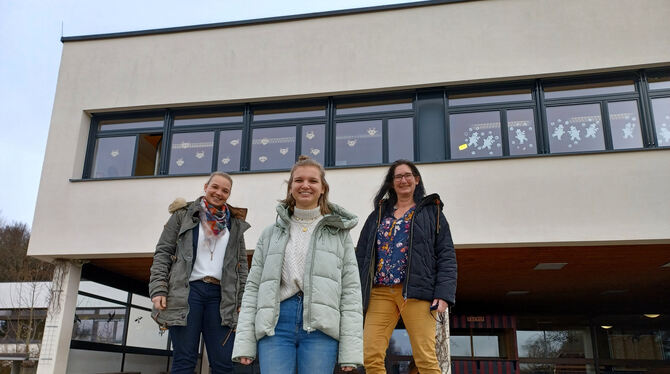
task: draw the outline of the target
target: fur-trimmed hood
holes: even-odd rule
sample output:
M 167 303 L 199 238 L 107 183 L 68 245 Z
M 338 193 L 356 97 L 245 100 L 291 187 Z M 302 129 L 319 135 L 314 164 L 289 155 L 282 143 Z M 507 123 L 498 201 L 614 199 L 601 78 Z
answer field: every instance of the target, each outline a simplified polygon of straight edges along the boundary
M 184 198 L 178 197 L 168 206 L 168 210 L 170 214 L 171 214 L 180 209 L 185 208 L 192 210 L 194 215 L 196 210 L 199 205 L 202 198 L 202 196 L 191 202 L 187 202 Z M 226 204 L 228 207 L 233 217 L 243 220 L 246 220 L 248 209 L 246 208 L 240 208 L 234 207 L 229 204 Z M 189 208 L 189 204 L 191 207 Z

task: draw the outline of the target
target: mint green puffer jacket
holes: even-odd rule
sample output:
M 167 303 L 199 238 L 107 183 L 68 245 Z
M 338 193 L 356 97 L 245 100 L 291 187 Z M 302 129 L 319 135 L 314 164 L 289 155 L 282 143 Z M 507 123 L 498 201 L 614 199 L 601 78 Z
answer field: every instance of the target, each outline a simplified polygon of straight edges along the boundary
M 338 364 L 353 366 L 363 365 L 363 323 L 361 289 L 354 247 L 349 231 L 357 224 L 357 217 L 335 204 L 330 204 L 331 213 L 324 216 L 314 231 L 307 254 L 304 277 L 303 329 L 308 332 L 318 330 L 339 341 Z M 289 212 L 285 205 L 280 204 L 277 208 L 277 222 L 264 230 L 256 247 L 243 296 L 232 357 L 237 362 L 243 357 L 255 358 L 257 354 L 257 341 L 266 336 L 272 336 L 279 317 L 279 293 L 284 252 L 289 238 Z

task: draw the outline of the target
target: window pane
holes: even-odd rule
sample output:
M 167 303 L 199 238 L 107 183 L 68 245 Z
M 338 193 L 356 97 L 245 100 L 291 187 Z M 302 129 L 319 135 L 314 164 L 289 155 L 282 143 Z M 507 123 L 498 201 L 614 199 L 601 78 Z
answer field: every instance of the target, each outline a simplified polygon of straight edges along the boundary
M 156 323 L 151 317 L 151 312 L 134 308 L 131 308 L 128 328 L 128 332 L 126 344 L 130 346 L 159 349 L 167 349 L 167 345 L 168 333 L 161 333 L 161 332 Z
M 409 110 L 413 110 L 412 99 L 399 99 L 401 100 L 384 101 L 360 103 L 341 104 L 337 104 L 336 115 L 351 114 L 356 114 L 378 112 L 388 111 Z
M 307 155 L 322 164 L 324 163 L 325 147 L 325 125 L 311 125 L 302 127 L 301 150 L 301 154 Z
M 577 152 L 582 151 L 604 150 L 604 140 L 602 132 L 602 128 L 600 108 L 599 104 L 552 107 L 547 107 L 547 115 L 549 139 L 551 153 Z
M 378 164 L 382 163 L 382 120 L 376 120 L 374 121 L 346 122 L 336 123 L 336 166 L 345 165 Z
M 97 139 L 96 144 L 96 148 L 94 156 L 92 178 L 115 177 L 120 177 L 131 176 L 135 148 L 136 136 L 128 136 L 126 137 L 102 138 Z
M 314 106 L 316 107 L 294 108 L 271 109 L 263 110 L 255 110 L 253 114 L 253 120 L 256 121 L 269 120 L 292 119 L 298 118 L 321 117 L 325 117 L 325 107 L 321 106 Z
M 125 307 L 104 301 L 78 295 L 72 339 L 86 341 L 113 344 L 121 344 L 122 342 L 125 319 Z
M 296 130 L 294 126 L 289 126 L 285 127 L 261 128 L 252 130 L 251 170 L 290 169 L 295 161 Z
M 670 89 L 670 76 L 664 76 L 662 77 L 650 77 L 648 81 L 649 81 L 649 89 L 651 90 L 666 89 Z
M 539 331 L 527 331 L 517 330 L 517 344 L 519 353 L 519 357 L 530 358 L 592 358 L 592 350 L 590 342 L 590 335 L 586 329 L 582 330 Z
M 135 170 L 134 175 L 139 176 L 155 175 L 158 174 L 160 156 L 162 135 L 140 134 L 136 160 Z
M 99 373 L 120 371 L 123 354 L 114 352 L 106 352 L 89 350 L 69 349 L 69 355 L 66 373 Z
M 616 102 L 608 103 L 608 108 L 612 135 L 613 149 L 642 148 L 642 139 L 639 119 L 637 101 L 628 101 L 626 102 Z
M 131 373 L 131 372 L 146 373 L 164 373 L 167 366 L 168 360 L 169 358 L 165 356 L 158 356 L 135 354 L 131 354 L 127 353 L 125 356 L 124 367 L 124 372 Z
M 79 290 L 85 292 L 97 295 L 104 295 L 104 297 L 122 302 L 124 303 L 127 302 L 128 292 L 92 281 L 86 281 L 82 280 L 79 286 Z M 90 299 L 83 296 L 79 297 L 77 306 L 94 306 L 92 305 L 84 305 L 80 303 L 84 300 Z M 95 304 L 96 306 L 101 304 Z
M 472 355 L 470 336 L 458 336 L 452 335 L 449 339 L 451 355 L 454 356 L 471 357 Z
M 244 120 L 241 112 L 235 112 L 233 113 L 219 113 L 203 115 L 204 114 L 190 115 L 176 116 L 174 122 L 174 127 L 187 126 L 204 125 L 217 124 L 240 123 Z
M 100 131 L 113 130 L 143 129 L 152 128 L 162 128 L 164 122 L 163 118 L 159 117 L 149 118 L 140 120 L 136 119 L 116 120 L 106 120 L 100 121 L 98 127 Z
M 524 101 L 528 101 L 532 100 L 531 92 L 528 88 L 527 90 L 521 90 L 483 93 L 474 93 L 453 95 L 449 95 L 448 100 L 449 106 L 457 106 L 470 105 L 494 103 Z
M 173 135 L 171 148 L 170 159 L 169 174 L 210 173 L 212 168 L 212 160 L 213 142 L 214 132 L 195 132 L 193 133 L 178 133 Z
M 595 95 L 599 95 L 635 92 L 635 87 L 633 81 L 620 81 L 618 82 L 610 82 L 587 84 L 573 85 L 546 87 L 544 94 L 546 99 L 573 97 Z
M 520 110 L 508 110 L 507 114 L 508 138 L 510 155 L 518 155 L 535 154 L 537 153 L 536 136 L 534 129 L 534 117 L 532 109 L 524 109 Z
M 230 130 L 226 131 L 221 131 L 219 135 L 219 150 L 217 170 L 226 172 L 231 171 L 238 171 L 240 170 L 242 130 Z
M 656 330 L 636 329 L 615 329 L 605 331 L 607 341 L 609 348 L 609 354 L 611 359 L 648 360 L 668 360 L 664 356 L 664 337 L 666 345 L 670 337 L 668 333 Z
M 412 350 L 411 345 L 407 331 L 404 329 L 395 329 L 392 334 L 389 344 L 389 353 L 393 355 L 408 356 L 412 356 Z
M 498 336 L 473 336 L 474 356 L 481 357 L 500 357 Z
M 652 99 L 652 107 L 657 138 L 658 144 L 660 146 L 670 146 L 670 98 Z
M 400 118 L 396 119 L 388 119 L 388 161 L 392 162 L 399 159 L 414 160 L 414 146 L 413 118 Z
M 517 338 L 517 344 L 519 357 L 528 358 L 538 358 L 547 357 L 546 352 L 546 345 L 543 331 L 529 331 L 517 330 L 516 334 Z
M 502 156 L 502 151 L 500 121 L 500 115 L 498 111 L 482 112 L 455 114 L 449 116 L 450 121 L 449 128 L 451 144 L 451 158 L 455 159 Z

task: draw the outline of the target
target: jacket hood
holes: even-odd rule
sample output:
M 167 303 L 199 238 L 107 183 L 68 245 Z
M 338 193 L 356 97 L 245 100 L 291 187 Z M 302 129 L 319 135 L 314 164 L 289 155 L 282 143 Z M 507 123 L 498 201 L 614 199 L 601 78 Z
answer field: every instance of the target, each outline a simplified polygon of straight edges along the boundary
M 325 215 L 323 219 L 324 225 L 339 229 L 351 230 L 358 222 L 358 217 L 335 203 L 329 203 L 328 205 L 332 213 Z M 278 217 L 277 224 L 283 227 L 288 227 L 290 224 L 290 216 L 288 206 L 281 202 L 276 209 Z
M 444 208 L 444 204 L 440 197 L 437 193 L 433 193 L 424 197 L 417 205 L 417 207 L 423 207 L 427 205 L 434 204 L 438 206 L 440 211 Z
M 171 214 L 182 208 L 188 208 L 187 214 L 191 216 L 195 214 L 198 210 L 198 207 L 203 197 L 202 196 L 193 201 L 188 203 L 184 198 L 178 197 L 169 205 L 168 210 L 170 214 Z M 247 208 L 240 208 L 234 207 L 229 204 L 227 204 L 232 216 L 238 219 L 242 220 L 246 219 L 247 212 Z

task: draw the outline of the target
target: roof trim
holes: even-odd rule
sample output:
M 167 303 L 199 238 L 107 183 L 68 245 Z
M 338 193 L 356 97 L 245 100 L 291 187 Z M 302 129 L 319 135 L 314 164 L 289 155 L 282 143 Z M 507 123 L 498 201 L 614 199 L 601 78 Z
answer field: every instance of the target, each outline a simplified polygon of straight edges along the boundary
M 163 34 L 193 31 L 197 31 L 213 29 L 273 23 L 328 17 L 392 10 L 404 9 L 464 2 L 477 1 L 480 0 L 425 0 L 416 2 L 385 5 L 339 10 L 319 12 L 307 13 L 295 15 L 281 16 L 215 23 L 144 30 L 123 32 L 61 37 L 61 43 L 69 42 L 108 39 Z

